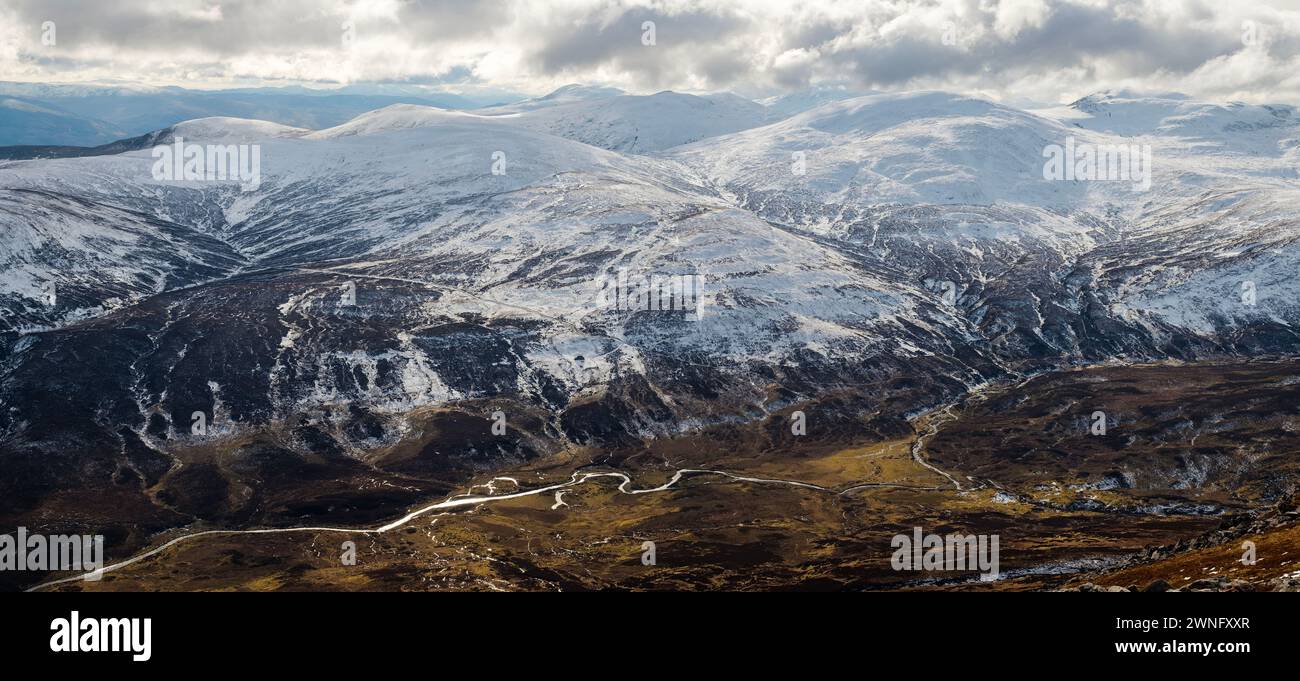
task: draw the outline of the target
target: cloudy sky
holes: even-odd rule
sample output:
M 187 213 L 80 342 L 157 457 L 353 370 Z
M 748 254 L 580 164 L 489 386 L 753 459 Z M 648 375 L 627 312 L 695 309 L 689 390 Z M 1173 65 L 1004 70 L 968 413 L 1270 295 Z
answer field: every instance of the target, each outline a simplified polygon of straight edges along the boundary
M 1207 98 L 1300 103 L 1300 0 L 0 0 L 0 80 L 53 82 L 111 80 L 192 87 L 393 82 L 440 85 L 451 91 L 491 87 L 535 95 L 572 82 L 611 84 L 634 92 L 731 90 L 750 96 L 764 96 L 831 82 L 878 90 L 941 88 L 1014 101 L 1061 102 L 1107 88 L 1186 93 Z M 653 41 L 644 29 L 653 21 Z

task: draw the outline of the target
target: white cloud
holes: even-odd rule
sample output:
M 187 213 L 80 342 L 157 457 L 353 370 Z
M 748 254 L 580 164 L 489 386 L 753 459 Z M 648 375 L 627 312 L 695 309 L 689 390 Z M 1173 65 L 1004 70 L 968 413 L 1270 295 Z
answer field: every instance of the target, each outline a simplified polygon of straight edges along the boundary
M 731 89 L 754 96 L 834 81 L 871 89 L 942 88 L 1054 102 L 1108 87 L 1180 91 L 1207 97 L 1300 102 L 1296 75 L 1300 40 L 1300 0 L 1221 2 L 1214 0 L 628 0 L 341 0 L 323 3 L 313 0 L 174 0 L 6 0 L 0 11 L 0 79 L 63 81 L 109 79 L 184 85 L 331 83 L 370 81 L 469 82 L 535 93 L 574 81 L 606 83 L 636 92 L 669 89 Z M 55 48 L 40 45 L 40 22 L 58 21 L 59 43 Z M 656 45 L 641 45 L 641 22 L 656 22 Z M 1243 21 L 1256 26 L 1258 41 L 1243 41 Z M 345 44 L 341 31 L 346 20 L 355 28 L 355 40 Z M 957 42 L 945 38 L 946 28 L 956 28 Z
M 1002 0 L 997 6 L 994 23 L 994 27 L 998 36 L 1005 40 L 1014 39 L 1025 27 L 1040 27 L 1051 12 L 1045 0 Z

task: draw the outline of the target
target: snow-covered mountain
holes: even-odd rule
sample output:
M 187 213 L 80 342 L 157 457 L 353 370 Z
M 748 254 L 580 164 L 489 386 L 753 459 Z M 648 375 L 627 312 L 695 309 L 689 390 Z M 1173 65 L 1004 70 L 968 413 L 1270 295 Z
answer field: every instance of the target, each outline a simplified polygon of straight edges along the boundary
M 570 84 L 559 88 L 543 96 L 524 99 L 507 105 L 502 105 L 489 109 L 502 113 L 530 111 L 551 106 L 572 104 L 621 96 L 628 93 L 618 88 L 577 84 Z
M 875 92 L 859 90 L 842 84 L 827 84 L 764 99 L 758 101 L 767 107 L 773 119 L 780 119 L 804 112 L 825 104 L 877 94 Z
M 2 245 L 0 381 L 0 455 L 96 449 L 110 471 L 118 457 L 172 455 L 210 439 L 285 428 L 284 446 L 360 456 L 415 436 L 429 409 L 505 401 L 530 411 L 538 438 L 583 443 L 657 436 L 709 423 L 752 419 L 841 386 L 878 385 L 873 404 L 844 407 L 888 433 L 906 415 L 999 376 L 1084 362 L 1293 353 L 1300 349 L 1294 273 L 1297 263 L 1297 125 L 1290 108 L 1218 106 L 1171 99 L 1102 99 L 1049 113 L 1020 111 L 983 100 L 938 92 L 877 95 L 834 101 L 777 121 L 764 106 L 732 97 L 569 92 L 552 102 L 469 112 L 404 105 L 375 110 L 336 127 L 312 131 L 252 121 L 207 119 L 182 124 L 98 156 L 0 162 Z M 191 143 L 259 146 L 261 182 L 249 190 L 236 183 L 155 180 L 151 147 L 179 137 Z M 1044 149 L 1076 144 L 1151 146 L 1151 190 L 1135 192 L 1132 183 L 1045 180 Z M 690 310 L 610 309 L 610 284 L 622 277 L 699 277 L 702 305 Z M 74 292 L 70 303 L 49 306 L 42 297 L 49 284 Z M 214 426 L 202 438 L 190 433 L 191 414 L 202 411 Z M 44 485 L 62 486 L 53 468 L 35 473 Z M 528 456 L 516 444 L 484 456 Z
M 981 100 L 935 92 L 872 96 L 826 105 L 777 123 L 673 150 L 671 157 L 695 168 L 734 202 L 775 223 L 837 239 L 922 269 L 925 277 L 956 283 L 961 305 L 994 343 L 1011 342 L 1017 350 L 1102 356 L 1084 349 L 1092 341 L 1116 353 L 1165 354 L 1162 344 L 1192 342 L 1222 349 L 1246 323 L 1273 328 L 1287 346 L 1297 311 L 1294 285 L 1270 272 L 1292 266 L 1297 228 L 1295 206 L 1298 122 L 1289 107 L 1221 107 L 1166 99 L 1126 100 L 1109 105 L 1134 114 L 1126 124 L 1101 124 L 1083 103 L 1049 118 Z M 1046 181 L 1043 174 L 1045 148 L 1073 141 L 1076 145 L 1152 147 L 1151 191 L 1136 192 L 1128 182 Z M 1113 337 L 1094 333 L 1089 316 L 1102 312 L 1125 329 Z M 1247 285 L 1259 292 L 1253 304 L 1242 304 L 1241 292 Z M 1193 342 L 1166 328 L 1197 329 Z M 1163 301 L 1148 308 L 1146 295 Z M 1167 115 L 1150 115 L 1165 106 Z
M 1223 104 L 1195 101 L 1178 94 L 1142 96 L 1124 91 L 1099 93 L 1080 99 L 1061 111 L 1060 117 L 1071 124 L 1088 129 L 1124 135 L 1156 135 L 1164 137 L 1181 138 L 1217 146 L 1226 151 L 1253 152 L 1257 144 L 1279 143 L 1295 133 L 1297 114 L 1295 107 L 1287 105 L 1253 105 L 1237 102 Z
M 630 153 L 648 153 L 762 125 L 772 119 L 772 113 L 761 104 L 727 93 L 700 96 L 667 91 L 645 96 L 620 94 L 605 88 L 595 90 L 570 88 L 560 90 L 540 100 L 529 100 L 508 106 L 479 110 L 478 113 L 511 117 L 520 126 L 583 142 L 601 148 Z

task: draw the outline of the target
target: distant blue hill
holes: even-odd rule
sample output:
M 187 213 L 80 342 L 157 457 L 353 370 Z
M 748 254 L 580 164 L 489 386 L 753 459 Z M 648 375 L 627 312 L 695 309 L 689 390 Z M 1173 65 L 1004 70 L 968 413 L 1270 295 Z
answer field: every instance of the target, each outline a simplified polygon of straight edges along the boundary
M 454 94 L 433 92 L 427 93 L 363 94 L 290 88 L 278 88 L 201 91 L 172 87 L 162 88 L 0 83 L 0 146 L 96 146 L 166 128 L 182 121 L 215 116 L 257 119 L 316 130 L 341 124 L 362 113 L 395 104 L 420 104 L 452 109 L 474 108 L 486 103 Z
M 0 95 L 0 146 L 24 144 L 73 145 L 89 145 L 100 144 L 126 136 L 122 128 L 94 118 L 80 115 L 47 102 L 19 97 Z

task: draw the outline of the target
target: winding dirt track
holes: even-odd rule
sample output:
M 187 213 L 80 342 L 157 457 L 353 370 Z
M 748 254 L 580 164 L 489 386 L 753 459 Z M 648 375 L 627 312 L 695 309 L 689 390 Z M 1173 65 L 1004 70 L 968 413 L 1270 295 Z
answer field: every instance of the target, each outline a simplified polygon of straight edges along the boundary
M 890 483 L 865 483 L 838 490 L 806 482 L 745 476 L 723 471 L 704 469 L 678 469 L 669 481 L 657 487 L 642 489 L 629 489 L 633 481 L 627 474 L 615 472 L 574 473 L 567 481 L 533 489 L 496 495 L 458 495 L 413 511 L 398 519 L 376 528 L 348 528 L 317 526 L 239 530 L 211 530 L 192 533 L 175 538 L 155 548 L 92 572 L 42 583 L 27 590 L 31 592 L 62 584 L 84 580 L 95 581 L 108 572 L 116 571 L 155 556 L 176 545 L 210 536 L 222 536 L 295 533 L 305 532 L 359 534 L 383 534 L 399 528 L 430 512 L 471 506 L 557 492 L 600 478 L 615 478 L 621 480 L 617 488 L 621 493 L 635 495 L 662 492 L 674 488 L 684 477 L 698 475 L 712 475 L 743 483 L 784 485 L 839 495 L 846 495 L 861 489 L 887 487 L 930 490 L 947 489 Z M 950 475 L 921 461 L 923 465 L 949 479 L 960 490 L 960 486 Z M 919 451 L 913 446 L 913 458 L 919 457 Z M 498 477 L 491 482 L 513 479 Z

